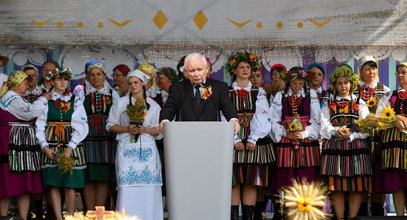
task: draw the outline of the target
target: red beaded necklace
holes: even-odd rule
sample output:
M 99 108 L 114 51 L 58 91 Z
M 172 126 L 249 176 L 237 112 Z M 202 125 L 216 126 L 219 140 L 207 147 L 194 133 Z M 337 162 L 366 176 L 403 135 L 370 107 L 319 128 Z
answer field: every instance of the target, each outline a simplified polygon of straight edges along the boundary
M 340 108 L 343 108 L 347 106 L 350 102 L 350 100 L 349 100 L 345 102 L 343 102 L 341 103 L 336 100 L 335 102 L 337 106 L 338 105 Z

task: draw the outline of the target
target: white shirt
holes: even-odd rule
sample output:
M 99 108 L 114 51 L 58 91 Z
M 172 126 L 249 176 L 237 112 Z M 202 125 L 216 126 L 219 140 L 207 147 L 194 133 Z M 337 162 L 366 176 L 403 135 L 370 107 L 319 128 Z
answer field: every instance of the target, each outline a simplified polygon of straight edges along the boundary
M 83 106 L 82 101 L 76 95 L 74 103 L 74 111 L 71 117 L 71 123 L 72 131 L 70 140 L 67 145 L 73 149 L 75 149 L 79 143 L 85 139 L 89 131 L 86 112 Z M 42 149 L 49 146 L 48 142 L 46 141 L 45 132 L 47 124 L 47 117 L 49 108 L 45 108 L 41 115 L 37 118 L 36 123 L 36 136 L 39 143 Z M 52 90 L 52 100 L 56 100 L 61 99 L 59 100 L 67 101 L 71 100 L 72 94 L 71 92 L 69 95 L 64 96 L 59 94 Z
M 41 96 L 40 98 L 31 104 L 25 100 L 19 95 L 13 91 L 9 90 L 1 97 L 0 102 L 0 108 L 12 114 L 16 117 L 22 120 L 28 121 L 38 117 L 44 110 L 44 109 L 48 109 L 48 100 L 44 97 Z
M 117 102 L 120 97 L 120 96 L 109 84 L 105 79 L 104 85 L 101 89 L 97 89 L 92 86 L 86 79 L 85 81 L 85 87 L 83 85 L 79 85 L 75 87 L 74 92 L 75 95 L 79 96 L 79 97 L 82 102 L 84 102 L 85 99 L 88 94 L 97 92 L 104 95 L 112 95 L 112 101 L 113 105 Z M 110 93 L 110 90 L 112 90 L 112 93 Z M 85 95 L 85 90 L 86 90 L 86 94 Z
M 107 122 L 106 128 L 109 132 L 112 125 L 129 126 L 130 124 L 130 119 L 127 113 L 127 106 L 129 103 L 129 95 L 131 94 L 127 94 L 119 99 L 117 104 L 113 105 L 109 112 L 109 116 Z M 158 127 L 159 121 L 159 115 L 161 108 L 154 100 L 147 96 L 147 102 L 150 106 L 148 111 L 143 123 L 143 126 L 149 128 Z M 117 135 L 115 139 L 119 141 L 125 138 L 130 138 L 130 133 L 122 133 Z M 158 140 L 162 138 L 162 133 L 154 138 Z M 135 100 L 132 96 L 131 99 L 132 104 L 134 104 Z M 141 135 L 146 135 L 151 136 L 151 135 L 144 133 Z
M 286 130 L 282 124 L 280 124 L 282 121 L 282 101 L 283 95 L 286 97 L 291 96 L 293 93 L 290 87 L 286 95 L 281 91 L 277 93 L 271 105 L 270 110 L 271 128 L 270 135 L 274 142 L 279 143 L 282 137 L 286 137 Z M 320 105 L 317 94 L 316 94 L 315 90 L 310 90 L 310 97 L 311 101 L 310 108 L 310 117 L 309 121 L 310 125 L 306 126 L 302 134 L 303 139 L 307 138 L 313 140 L 318 140 L 319 136 L 320 126 Z M 303 88 L 295 95 L 298 97 L 302 96 L 303 98 L 306 96 Z
M 330 120 L 330 111 L 328 106 L 327 106 L 322 109 L 321 114 L 321 136 L 325 139 L 330 139 L 334 136 L 335 136 L 337 131 L 339 128 L 339 126 L 333 126 Z M 366 118 L 369 114 L 369 110 L 365 102 L 361 99 L 359 101 L 359 119 L 361 119 Z M 364 134 L 359 132 L 352 132 L 350 135 L 350 141 L 352 141 L 356 139 L 364 139 L 368 137 L 368 134 Z M 350 96 L 345 97 L 341 97 L 337 96 L 336 99 L 337 100 L 343 99 L 350 100 Z M 352 95 L 354 103 L 355 101 L 356 103 L 357 99 L 356 95 Z

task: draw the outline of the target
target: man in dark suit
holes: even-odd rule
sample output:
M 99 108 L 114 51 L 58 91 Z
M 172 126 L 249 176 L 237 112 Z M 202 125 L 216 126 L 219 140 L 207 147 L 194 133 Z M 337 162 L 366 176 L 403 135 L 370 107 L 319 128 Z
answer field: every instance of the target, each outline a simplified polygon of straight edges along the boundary
M 184 74 L 185 80 L 171 85 L 169 92 L 169 97 L 166 103 L 160 113 L 160 124 L 159 129 L 162 133 L 163 125 L 165 123 L 171 121 L 175 118 L 176 121 L 221 121 L 220 112 L 222 112 L 227 121 L 233 122 L 235 133 L 239 132 L 240 126 L 237 119 L 237 113 L 228 95 L 228 87 L 226 83 L 213 79 L 207 78 L 209 70 L 207 62 L 204 56 L 198 53 L 192 53 L 185 57 Z

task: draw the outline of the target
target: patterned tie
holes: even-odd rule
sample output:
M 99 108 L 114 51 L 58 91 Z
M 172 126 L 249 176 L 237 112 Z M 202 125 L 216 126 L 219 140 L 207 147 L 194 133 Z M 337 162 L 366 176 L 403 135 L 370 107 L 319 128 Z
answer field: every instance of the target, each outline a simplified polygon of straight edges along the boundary
M 194 85 L 195 93 L 195 102 L 197 110 L 199 110 L 201 100 L 201 96 L 200 91 L 201 85 Z

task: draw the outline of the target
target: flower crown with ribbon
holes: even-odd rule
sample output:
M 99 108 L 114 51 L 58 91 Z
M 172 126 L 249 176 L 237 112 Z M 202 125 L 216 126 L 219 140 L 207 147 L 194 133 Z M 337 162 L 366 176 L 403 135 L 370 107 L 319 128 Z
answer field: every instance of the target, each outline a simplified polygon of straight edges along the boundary
M 329 83 L 334 92 L 335 91 L 336 91 L 335 85 L 336 81 L 339 77 L 344 77 L 349 81 L 352 83 L 351 89 L 350 90 L 351 93 L 357 89 L 360 79 L 359 80 L 359 75 L 354 73 L 352 69 L 349 65 L 345 64 L 342 64 L 335 68 L 335 69 L 333 73 L 329 78 Z
M 60 68 L 57 68 L 53 70 L 50 71 L 47 75 L 45 79 L 49 81 L 53 79 L 55 77 L 60 74 L 64 74 L 70 77 L 71 79 L 73 76 L 73 74 L 71 69 L 64 67 Z
M 242 62 L 248 63 L 251 67 L 252 71 L 258 71 L 256 70 L 260 68 L 260 63 L 258 57 L 257 57 L 252 53 L 245 51 L 240 51 L 236 52 L 230 56 L 226 64 L 226 74 L 229 76 L 233 75 L 233 70 Z

